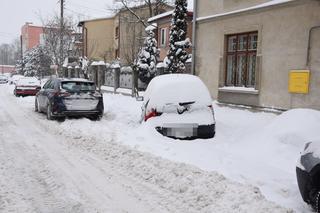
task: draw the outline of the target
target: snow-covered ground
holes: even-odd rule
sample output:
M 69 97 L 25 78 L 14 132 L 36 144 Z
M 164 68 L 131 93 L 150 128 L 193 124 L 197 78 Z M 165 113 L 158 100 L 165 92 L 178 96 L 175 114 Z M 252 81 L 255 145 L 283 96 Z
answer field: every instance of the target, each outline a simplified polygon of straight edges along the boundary
M 312 110 L 292 110 L 278 116 L 270 113 L 258 113 L 214 105 L 217 124 L 216 138 L 209 140 L 179 141 L 163 137 L 147 124 L 139 124 L 141 103 L 130 97 L 110 94 L 104 94 L 105 114 L 101 121 L 96 122 L 85 119 L 68 119 L 64 122 L 47 121 L 45 115 L 33 112 L 34 97 L 17 98 L 12 95 L 12 86 L 0 85 L 0 211 L 27 212 L 289 212 L 291 208 L 298 212 L 311 212 L 310 208 L 302 202 L 296 182 L 295 171 L 296 162 L 305 142 L 319 138 L 317 131 L 320 127 L 320 112 Z M 264 197 L 276 203 L 268 202 Z

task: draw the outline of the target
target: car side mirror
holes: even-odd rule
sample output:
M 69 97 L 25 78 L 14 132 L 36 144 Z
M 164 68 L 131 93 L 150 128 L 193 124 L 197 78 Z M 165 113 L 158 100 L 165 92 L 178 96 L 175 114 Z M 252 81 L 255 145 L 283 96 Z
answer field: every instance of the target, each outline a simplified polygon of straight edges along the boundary
M 140 101 L 144 101 L 144 97 L 143 96 L 139 96 L 135 98 L 137 99 L 135 100 Z

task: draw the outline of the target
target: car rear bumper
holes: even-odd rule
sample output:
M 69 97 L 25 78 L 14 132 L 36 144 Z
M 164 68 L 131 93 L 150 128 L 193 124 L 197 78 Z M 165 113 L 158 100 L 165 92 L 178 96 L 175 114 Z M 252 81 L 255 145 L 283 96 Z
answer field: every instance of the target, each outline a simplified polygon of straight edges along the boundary
M 54 112 L 52 113 L 54 117 L 58 117 L 73 116 L 84 116 L 97 115 L 101 115 L 104 113 L 102 112 L 97 110 L 89 111 L 71 110 L 73 111 L 71 111 Z
M 188 140 L 199 139 L 206 139 L 213 138 L 215 135 L 215 124 L 207 125 L 192 126 L 186 128 L 186 126 L 182 124 L 181 126 L 169 127 L 163 126 L 165 127 L 156 127 L 156 130 L 161 134 L 168 137 L 176 139 Z
M 22 90 L 16 89 L 15 92 L 17 95 L 36 95 L 37 94 L 39 90 Z

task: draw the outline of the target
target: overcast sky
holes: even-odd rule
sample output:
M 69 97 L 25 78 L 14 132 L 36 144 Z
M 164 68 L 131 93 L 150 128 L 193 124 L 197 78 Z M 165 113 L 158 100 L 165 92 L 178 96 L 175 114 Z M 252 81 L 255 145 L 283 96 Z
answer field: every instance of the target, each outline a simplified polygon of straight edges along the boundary
M 13 39 L 19 37 L 21 28 L 26 22 L 32 22 L 36 25 L 41 25 L 41 17 L 44 18 L 51 16 L 55 13 L 59 13 L 59 0 L 1 0 L 0 13 L 0 44 L 5 43 L 11 43 Z M 65 14 L 73 16 L 75 20 L 86 18 L 93 18 L 106 16 L 110 14 L 110 10 L 113 0 L 65 0 L 66 3 L 65 8 Z M 192 0 L 188 0 L 188 1 L 192 3 Z

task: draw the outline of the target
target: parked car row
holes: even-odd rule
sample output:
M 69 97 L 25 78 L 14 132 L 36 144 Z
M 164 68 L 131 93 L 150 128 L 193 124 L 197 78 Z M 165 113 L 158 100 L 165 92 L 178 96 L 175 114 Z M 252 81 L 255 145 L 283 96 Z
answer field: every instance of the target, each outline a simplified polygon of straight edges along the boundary
M 143 98 L 141 122 L 151 122 L 155 127 L 156 131 L 165 136 L 178 139 L 212 138 L 215 134 L 215 120 L 210 93 L 204 83 L 196 76 L 185 74 L 171 74 L 156 77 L 151 81 L 146 90 Z M 94 82 L 84 79 L 75 79 L 51 78 L 41 87 L 39 81 L 23 78 L 21 78 L 16 84 L 14 91 L 15 95 L 35 95 L 35 112 L 44 112 L 49 120 L 56 119 L 63 119 L 70 116 L 85 116 L 98 121 L 103 115 L 104 109 L 103 97 L 101 93 L 97 91 Z

